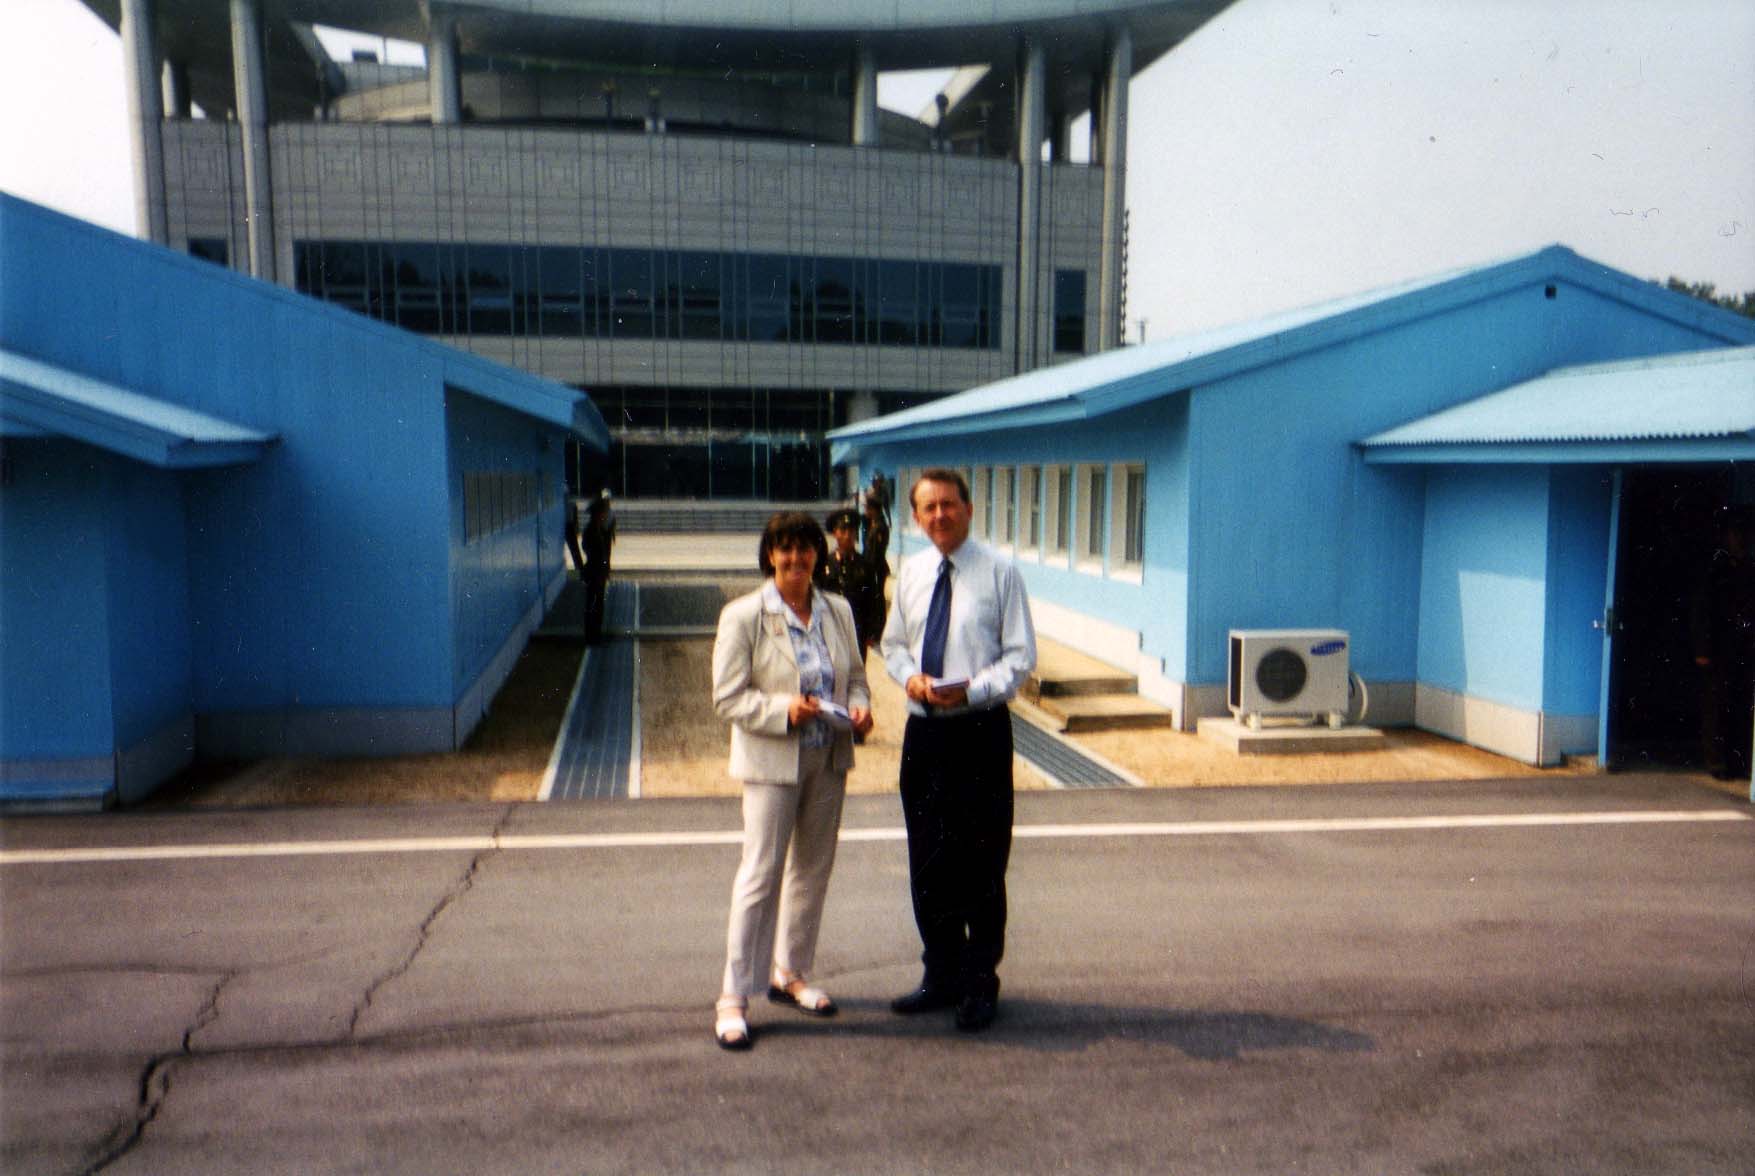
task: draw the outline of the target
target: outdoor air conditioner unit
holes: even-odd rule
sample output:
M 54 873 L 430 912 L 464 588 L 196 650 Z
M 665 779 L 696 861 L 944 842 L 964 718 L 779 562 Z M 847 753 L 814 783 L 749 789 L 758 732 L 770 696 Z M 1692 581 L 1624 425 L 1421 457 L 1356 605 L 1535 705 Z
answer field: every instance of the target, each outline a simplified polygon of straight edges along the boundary
M 1323 720 L 1336 729 L 1345 723 L 1349 708 L 1349 636 L 1345 631 L 1324 629 L 1231 630 L 1229 635 L 1228 706 L 1239 721 L 1258 729 L 1263 717 L 1304 717 Z

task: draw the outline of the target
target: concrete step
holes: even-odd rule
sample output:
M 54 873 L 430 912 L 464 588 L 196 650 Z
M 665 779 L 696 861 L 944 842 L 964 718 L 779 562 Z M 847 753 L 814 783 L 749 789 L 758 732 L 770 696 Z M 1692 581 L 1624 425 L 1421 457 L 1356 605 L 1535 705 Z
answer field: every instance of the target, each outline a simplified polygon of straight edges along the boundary
M 1026 686 L 1027 693 L 1034 699 L 1103 695 L 1129 695 L 1137 693 L 1137 678 L 1117 672 L 1084 676 L 1046 677 L 1038 673 L 1032 675 Z
M 1022 691 L 1030 699 L 1055 698 L 1088 695 L 1137 694 L 1136 676 L 1051 640 L 1038 637 L 1037 667 Z
M 1174 725 L 1173 714 L 1169 709 L 1133 693 L 1125 694 L 1087 694 L 1037 697 L 1035 704 L 1040 711 L 1048 715 L 1066 732 L 1167 727 Z

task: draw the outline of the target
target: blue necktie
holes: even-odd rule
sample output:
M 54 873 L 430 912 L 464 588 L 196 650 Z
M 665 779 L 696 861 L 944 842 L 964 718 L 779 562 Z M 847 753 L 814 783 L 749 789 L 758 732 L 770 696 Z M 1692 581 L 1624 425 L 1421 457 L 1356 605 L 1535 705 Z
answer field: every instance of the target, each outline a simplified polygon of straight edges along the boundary
M 935 679 L 943 676 L 945 646 L 948 634 L 951 599 L 951 562 L 943 559 L 933 591 L 925 624 L 921 662 L 922 671 Z

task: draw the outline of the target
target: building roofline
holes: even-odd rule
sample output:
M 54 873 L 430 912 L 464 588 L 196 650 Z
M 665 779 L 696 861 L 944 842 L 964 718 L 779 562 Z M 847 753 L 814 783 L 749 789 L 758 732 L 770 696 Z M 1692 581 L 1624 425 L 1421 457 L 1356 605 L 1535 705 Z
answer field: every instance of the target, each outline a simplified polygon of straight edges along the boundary
M 869 445 L 1017 425 L 1040 419 L 1088 419 L 1240 375 L 1248 371 L 1538 283 L 1568 283 L 1736 344 L 1755 343 L 1755 321 L 1591 261 L 1558 244 L 1509 259 L 1444 273 L 1247 322 L 1111 352 L 1017 376 L 897 413 L 831 431 L 837 461 Z
M 374 335 L 389 345 L 413 349 L 439 362 L 446 383 L 566 430 L 600 455 L 608 452 L 609 432 L 600 412 L 585 393 L 566 385 L 529 374 L 459 350 L 343 308 L 173 250 L 122 234 L 0 191 L 0 218 L 25 215 L 57 220 L 72 231 L 118 239 L 135 248 L 151 252 L 158 263 L 182 268 L 208 282 L 229 284 L 243 297 L 266 300 L 305 315 L 321 316 L 348 329 Z

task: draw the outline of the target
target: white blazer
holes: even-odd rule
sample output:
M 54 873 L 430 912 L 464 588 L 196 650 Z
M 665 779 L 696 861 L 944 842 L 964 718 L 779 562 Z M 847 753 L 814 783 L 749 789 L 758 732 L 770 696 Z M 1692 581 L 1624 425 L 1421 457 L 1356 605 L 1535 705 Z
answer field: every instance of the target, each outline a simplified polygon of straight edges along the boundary
M 764 610 L 761 589 L 729 602 L 721 612 L 712 660 L 715 713 L 732 724 L 729 775 L 745 782 L 796 784 L 799 778 L 800 736 L 787 728 L 791 700 L 800 693 L 799 669 L 784 615 Z M 812 588 L 812 614 L 821 613 L 835 679 L 833 700 L 840 705 L 870 709 L 870 696 L 850 607 L 843 597 Z M 839 730 L 831 747 L 830 767 L 844 772 L 853 766 L 852 733 Z

